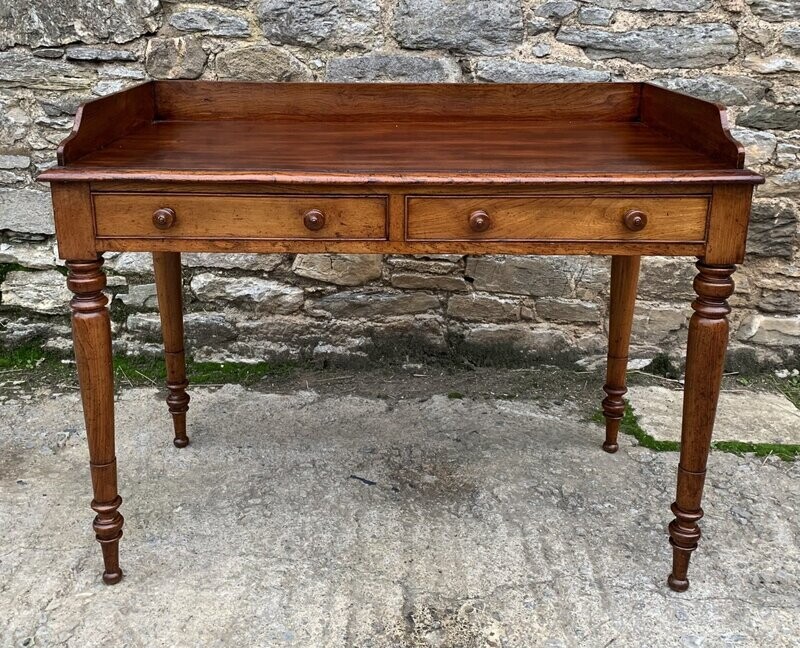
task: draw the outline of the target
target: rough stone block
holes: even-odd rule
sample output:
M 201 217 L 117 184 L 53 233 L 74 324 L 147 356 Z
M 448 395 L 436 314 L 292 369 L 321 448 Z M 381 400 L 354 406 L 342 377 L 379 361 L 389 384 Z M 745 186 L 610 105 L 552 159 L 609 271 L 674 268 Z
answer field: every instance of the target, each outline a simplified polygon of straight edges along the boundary
M 634 63 L 642 63 L 654 68 L 702 68 L 725 64 L 738 53 L 738 37 L 736 31 L 729 25 L 720 22 L 680 26 L 659 26 L 624 32 L 613 32 L 596 29 L 582 29 L 567 27 L 561 28 L 555 37 L 561 42 L 582 47 L 589 58 L 596 60 L 622 58 Z
M 77 46 L 66 49 L 66 57 L 68 60 L 85 61 L 100 61 L 104 62 L 115 61 L 134 61 L 138 60 L 138 55 L 133 51 L 121 49 L 116 49 L 105 47 Z
M 764 74 L 771 74 L 785 72 L 800 72 L 800 56 L 777 54 L 763 57 L 756 54 L 748 54 L 745 59 L 744 64 L 745 68 Z
M 795 0 L 746 0 L 751 10 L 755 15 L 769 22 L 781 22 L 800 19 L 800 4 Z
M 775 152 L 777 144 L 777 137 L 768 131 L 751 130 L 746 128 L 737 127 L 733 128 L 731 132 L 734 138 L 744 145 L 746 152 L 746 159 L 748 164 L 765 164 L 770 160 Z
M 386 290 L 361 290 L 359 291 L 345 291 L 319 298 L 307 300 L 305 310 L 311 314 L 325 314 L 340 318 L 367 318 L 419 314 L 439 310 L 441 305 L 438 296 L 429 293 L 419 292 L 408 293 Z
M 88 2 L 84 0 L 50 0 L 34 2 L 30 0 L 4 0 L 0 13 L 0 50 L 16 44 L 38 47 L 76 42 L 94 43 L 111 40 L 117 43 L 124 43 L 156 30 L 160 23 L 161 3 L 157 0 L 127 0 L 123 2 Z
M 327 80 L 338 82 L 370 82 L 383 81 L 406 82 L 450 82 L 459 81 L 462 76 L 461 69 L 455 60 L 443 57 L 433 57 L 399 54 L 371 54 L 363 56 L 348 58 L 336 58 L 329 61 L 327 67 Z
M 551 298 L 542 298 L 537 300 L 535 305 L 537 315 L 543 319 L 553 321 L 581 323 L 600 323 L 602 314 L 600 307 L 597 303 L 571 299 Z
M 607 26 L 611 24 L 614 16 L 614 11 L 606 8 L 591 6 L 585 6 L 580 8 L 577 20 L 582 24 L 597 26 Z
M 87 89 L 96 78 L 96 74 L 94 70 L 61 60 L 42 59 L 33 56 L 28 52 L 20 50 L 0 51 L 0 81 L 12 87 L 32 88 L 41 90 L 58 91 L 81 89 Z
M 339 285 L 350 286 L 361 285 L 381 277 L 382 273 L 382 255 L 377 254 L 298 254 L 293 262 L 292 271 L 297 275 Z
M 55 234 L 51 198 L 49 191 L 42 191 L 31 189 L 12 189 L 10 190 L 0 190 L 0 230 L 7 230 L 40 234 Z
M 749 105 L 764 99 L 769 87 L 768 83 L 741 76 L 721 76 L 707 75 L 695 78 L 668 78 L 656 79 L 654 82 L 661 86 L 695 96 L 705 100 L 721 103 L 727 106 Z
M 752 314 L 746 318 L 737 331 L 737 339 L 773 347 L 800 347 L 800 316 L 787 317 Z
M 550 0 L 538 6 L 534 11 L 534 15 L 538 17 L 561 20 L 574 13 L 578 8 L 578 3 L 571 0 Z
M 612 77 L 610 72 L 573 66 L 521 61 L 513 59 L 488 59 L 477 62 L 475 75 L 479 80 L 500 83 L 518 83 L 522 82 L 537 83 L 562 82 L 606 82 L 611 81 Z
M 192 37 L 179 37 L 177 38 L 155 38 L 148 41 L 145 56 L 145 64 L 147 71 L 154 79 L 197 79 L 202 73 L 208 56 L 199 39 Z
M 0 288 L 0 295 L 2 295 L 2 303 L 7 306 L 15 306 L 43 314 L 64 314 L 69 312 L 69 302 L 72 296 L 66 285 L 64 275 L 54 270 L 45 271 L 13 271 L 8 273 Z
M 302 306 L 304 297 L 302 289 L 274 281 L 252 277 L 234 277 L 222 276 L 211 273 L 202 273 L 194 277 L 190 282 L 191 289 L 198 300 L 217 300 L 252 305 L 264 312 L 285 314 L 297 311 Z
M 264 35 L 271 43 L 332 48 L 365 48 L 378 45 L 382 42 L 380 27 L 380 5 L 377 0 L 261 0 L 256 10 Z
M 524 32 L 520 3 L 514 0 L 487 0 L 480 2 L 473 0 L 400 0 L 395 10 L 393 29 L 400 46 L 413 49 L 444 49 L 462 53 L 492 55 L 506 53 L 522 42 Z
M 228 13 L 211 8 L 193 8 L 174 13 L 169 20 L 169 24 L 180 31 L 193 32 L 204 32 L 214 36 L 235 37 L 250 37 L 250 27 L 248 21 L 242 16 Z
M 478 347 L 494 348 L 499 347 L 508 347 L 525 355 L 535 355 L 556 356 L 565 352 L 570 345 L 569 338 L 562 330 L 544 327 L 537 327 L 524 324 L 481 324 L 470 327 L 466 332 L 464 337 L 466 344 Z
M 0 155 L 0 169 L 26 169 L 30 166 L 31 158 L 26 155 L 15 155 Z
M 737 125 L 751 128 L 767 130 L 784 130 L 788 131 L 800 129 L 800 107 L 784 107 L 765 104 L 761 104 L 751 108 L 737 118 Z
M 188 267 L 198 267 L 241 270 L 250 271 L 270 272 L 280 265 L 285 260 L 285 255 L 279 254 L 222 253 L 181 253 L 182 264 Z
M 590 0 L 593 4 L 604 8 L 615 9 L 620 9 L 626 11 L 653 11 L 676 12 L 695 12 L 707 9 L 711 6 L 713 0 Z
M 557 257 L 480 256 L 467 258 L 466 276 L 473 279 L 475 290 L 536 296 L 568 296 L 570 289 L 570 272 Z
M 0 242 L 0 264 L 17 264 L 27 268 L 36 269 L 49 269 L 56 267 L 56 258 L 53 244 L 49 242 L 41 243 Z
M 499 322 L 518 321 L 521 317 L 521 306 L 518 300 L 500 298 L 490 294 L 471 293 L 467 295 L 454 295 L 448 300 L 447 315 L 456 319 L 485 322 Z
M 678 307 L 665 306 L 661 303 L 648 303 L 638 302 L 635 310 L 632 336 L 640 343 L 662 344 L 687 325 L 688 321 L 688 303 L 685 311 Z
M 468 290 L 468 285 L 463 277 L 452 275 L 432 275 L 413 273 L 404 273 L 393 273 L 391 277 L 391 285 L 396 288 L 418 290 L 438 290 L 455 292 Z
M 247 45 L 226 50 L 216 55 L 215 68 L 218 77 L 224 79 L 233 79 L 257 81 L 308 81 L 313 80 L 313 75 L 307 67 L 289 51 L 269 45 Z

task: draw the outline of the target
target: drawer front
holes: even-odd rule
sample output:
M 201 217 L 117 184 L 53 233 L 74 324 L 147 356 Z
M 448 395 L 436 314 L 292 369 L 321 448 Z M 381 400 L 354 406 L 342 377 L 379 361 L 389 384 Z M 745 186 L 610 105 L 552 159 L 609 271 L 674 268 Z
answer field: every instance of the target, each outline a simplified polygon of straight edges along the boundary
M 247 239 L 304 240 L 385 240 L 387 236 L 387 200 L 385 196 L 297 195 L 208 195 L 191 194 L 94 194 L 96 233 L 98 237 Z
M 408 196 L 406 202 L 406 239 L 410 241 L 486 240 L 491 241 L 649 241 L 702 242 L 705 238 L 708 198 L 704 196 L 681 197 L 617 196 L 554 197 L 550 196 L 479 197 L 473 196 L 458 197 Z

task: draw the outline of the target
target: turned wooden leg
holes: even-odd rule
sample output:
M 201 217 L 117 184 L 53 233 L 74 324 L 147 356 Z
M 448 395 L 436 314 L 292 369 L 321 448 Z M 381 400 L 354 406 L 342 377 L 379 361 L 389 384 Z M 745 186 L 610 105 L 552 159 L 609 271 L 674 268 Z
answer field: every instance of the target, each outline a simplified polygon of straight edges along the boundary
M 87 434 L 94 498 L 90 506 L 97 513 L 92 526 L 101 545 L 105 568 L 103 579 L 106 584 L 114 584 L 120 581 L 123 575 L 119 566 L 118 547 L 122 536 L 123 518 L 118 509 L 122 501 L 117 491 L 117 477 L 115 451 L 113 374 L 110 319 L 107 307 L 108 300 L 103 291 L 106 285 L 106 278 L 102 268 L 102 258 L 87 261 L 66 261 L 69 271 L 67 283 L 74 296 L 71 302 L 73 339 Z
M 627 391 L 626 384 L 626 377 L 630 339 L 641 258 L 637 256 L 612 256 L 609 331 L 609 344 L 607 364 L 607 379 L 603 389 L 607 395 L 602 402 L 603 414 L 606 420 L 606 437 L 602 447 L 606 452 L 613 453 L 618 450 L 617 438 L 625 407 L 624 395 Z
M 169 393 L 166 400 L 173 419 L 174 435 L 173 444 L 180 448 L 187 446 L 189 441 L 186 431 L 186 419 L 190 398 L 186 391 L 189 382 L 186 377 L 184 343 L 182 287 L 180 253 L 170 252 L 154 252 L 153 256 L 155 276 L 164 344 L 167 375 L 167 385 Z
M 671 589 L 681 592 L 689 587 L 687 572 L 691 554 L 697 547 L 701 534 L 698 522 L 703 516 L 701 501 L 716 409 L 721 383 L 728 337 L 727 314 L 731 311 L 726 299 L 733 293 L 734 283 L 731 276 L 735 269 L 735 265 L 707 265 L 701 261 L 696 264 L 699 272 L 694 281 L 694 287 L 697 297 L 691 306 L 695 311 L 690 321 L 687 350 L 680 460 L 678 470 L 677 495 L 671 509 L 676 518 L 669 525 L 670 542 L 673 548 L 673 567 L 667 581 Z

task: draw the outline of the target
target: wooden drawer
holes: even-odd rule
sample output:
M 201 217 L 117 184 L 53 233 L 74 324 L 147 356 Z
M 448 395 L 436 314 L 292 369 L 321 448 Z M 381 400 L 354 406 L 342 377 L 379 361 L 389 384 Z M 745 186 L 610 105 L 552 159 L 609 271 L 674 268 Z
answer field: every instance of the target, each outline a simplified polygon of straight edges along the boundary
M 324 240 L 385 240 L 387 236 L 387 198 L 383 196 L 303 195 L 218 195 L 195 194 L 98 193 L 93 196 L 97 237 L 115 238 L 125 237 L 146 238 L 229 239 Z
M 474 240 L 505 241 L 647 241 L 702 242 L 705 238 L 708 196 L 657 197 L 633 196 L 587 196 L 583 197 L 523 196 L 495 197 L 409 196 L 406 200 L 406 240 L 431 241 Z

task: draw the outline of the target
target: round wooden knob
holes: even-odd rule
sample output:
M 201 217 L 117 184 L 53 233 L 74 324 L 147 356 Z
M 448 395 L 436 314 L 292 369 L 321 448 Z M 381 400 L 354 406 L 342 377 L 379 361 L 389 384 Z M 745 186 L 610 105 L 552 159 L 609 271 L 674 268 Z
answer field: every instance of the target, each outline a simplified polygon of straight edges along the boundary
M 624 217 L 624 223 L 627 228 L 632 231 L 641 231 L 646 227 L 648 218 L 644 212 L 637 210 L 629 210 Z
M 489 216 L 484 210 L 477 210 L 470 215 L 469 222 L 470 229 L 475 232 L 484 232 L 488 230 L 491 225 L 491 221 Z
M 318 209 L 311 209 L 304 214 L 303 219 L 304 226 L 311 231 L 317 231 L 321 229 L 325 226 L 325 216 L 323 212 Z
M 174 210 L 170 208 L 160 208 L 155 211 L 152 218 L 154 226 L 159 229 L 166 230 L 173 226 L 176 219 L 176 215 Z

